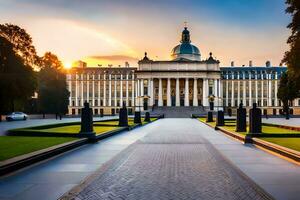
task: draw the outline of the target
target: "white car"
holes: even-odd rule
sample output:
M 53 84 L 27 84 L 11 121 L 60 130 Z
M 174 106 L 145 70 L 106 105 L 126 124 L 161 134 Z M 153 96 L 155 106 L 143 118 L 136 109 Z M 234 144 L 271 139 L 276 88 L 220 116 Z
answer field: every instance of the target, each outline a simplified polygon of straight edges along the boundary
M 26 120 L 28 117 L 28 115 L 22 112 L 14 112 L 6 116 L 6 120 L 8 121 L 21 120 Z

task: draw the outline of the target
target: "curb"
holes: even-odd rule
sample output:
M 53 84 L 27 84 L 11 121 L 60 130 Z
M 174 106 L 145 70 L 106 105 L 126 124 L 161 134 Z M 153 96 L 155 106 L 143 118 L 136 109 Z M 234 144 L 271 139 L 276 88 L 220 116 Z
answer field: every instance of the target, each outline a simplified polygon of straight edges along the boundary
M 282 156 L 286 157 L 290 159 L 291 159 L 299 164 L 300 162 L 300 152 L 284 147 L 276 144 L 261 140 L 262 139 L 256 138 L 252 138 L 252 143 L 255 145 L 259 146 L 263 148 L 281 155 Z
M 204 122 L 200 121 L 200 122 L 205 124 L 210 127 L 216 129 L 214 130 L 219 130 L 229 136 L 239 140 L 240 141 L 244 143 L 250 143 L 262 148 L 268 151 L 270 151 L 276 154 L 278 154 L 284 157 L 292 160 L 299 164 L 300 164 L 300 152 L 284 147 L 279 145 L 262 140 L 261 139 L 252 137 L 248 135 L 244 136 L 230 131 L 224 129 L 220 127 L 214 127 Z
M 278 124 L 277 126 L 277 124 L 267 123 L 262 123 L 269 126 L 270 126 L 282 128 L 290 130 L 299 131 L 300 131 L 300 127 L 287 125 L 282 125 Z

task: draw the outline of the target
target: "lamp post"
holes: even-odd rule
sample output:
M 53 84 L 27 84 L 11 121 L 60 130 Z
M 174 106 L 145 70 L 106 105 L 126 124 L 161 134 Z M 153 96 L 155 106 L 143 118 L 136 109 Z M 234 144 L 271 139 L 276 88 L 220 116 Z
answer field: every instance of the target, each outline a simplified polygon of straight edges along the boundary
M 212 94 L 208 96 L 209 103 L 210 109 L 210 110 L 214 110 L 214 102 L 215 96 Z

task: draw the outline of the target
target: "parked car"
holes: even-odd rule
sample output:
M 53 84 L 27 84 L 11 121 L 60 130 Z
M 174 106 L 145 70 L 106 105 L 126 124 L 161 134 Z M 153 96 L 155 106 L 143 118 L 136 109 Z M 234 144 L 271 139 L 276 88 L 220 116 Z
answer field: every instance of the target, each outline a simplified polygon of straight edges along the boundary
M 22 112 L 14 112 L 6 116 L 6 120 L 8 121 L 21 120 L 26 120 L 28 117 L 28 115 Z

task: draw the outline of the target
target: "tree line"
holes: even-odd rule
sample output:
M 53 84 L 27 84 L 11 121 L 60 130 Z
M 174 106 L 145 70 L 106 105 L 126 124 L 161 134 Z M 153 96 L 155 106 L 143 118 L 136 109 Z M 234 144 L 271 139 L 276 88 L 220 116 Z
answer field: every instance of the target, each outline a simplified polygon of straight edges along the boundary
M 42 57 L 38 56 L 30 35 L 23 29 L 16 25 L 5 23 L 7 24 L 0 24 L 0 121 L 1 119 L 1 115 L 18 110 L 19 111 L 23 111 L 30 106 L 35 108 L 26 109 L 38 113 L 47 114 L 51 113 L 61 115 L 67 112 L 69 93 L 66 84 L 66 79 L 62 63 L 56 55 L 50 52 L 46 52 Z M 36 92 L 38 96 L 35 102 L 32 97 Z
M 283 74 L 281 78 L 277 95 L 279 99 L 283 102 L 283 110 L 286 116 L 286 119 L 289 119 L 289 107 L 294 99 L 300 97 L 300 0 L 286 0 L 287 7 L 286 9 L 286 13 L 292 15 L 292 20 L 287 27 L 292 32 L 287 41 L 287 43 L 289 46 L 289 50 L 285 53 L 283 58 L 282 63 L 286 64 L 288 68 L 287 72 Z

